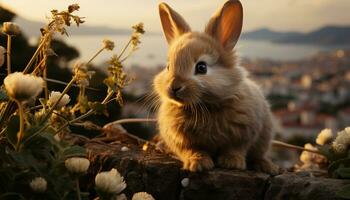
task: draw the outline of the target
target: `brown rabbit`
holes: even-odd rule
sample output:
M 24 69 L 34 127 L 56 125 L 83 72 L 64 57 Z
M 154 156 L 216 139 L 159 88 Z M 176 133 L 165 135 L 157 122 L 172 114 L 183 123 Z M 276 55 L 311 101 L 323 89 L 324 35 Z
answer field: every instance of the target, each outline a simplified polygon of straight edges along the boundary
M 159 4 L 159 9 L 162 26 L 169 46 L 167 67 L 154 78 L 154 88 L 161 101 L 158 116 L 158 120 L 161 137 L 172 152 L 176 154 L 183 162 L 184 169 L 192 171 L 199 171 L 212 169 L 215 163 L 220 167 L 227 168 L 246 169 L 246 160 L 252 163 L 255 170 L 276 174 L 278 169 L 266 156 L 271 141 L 272 123 L 270 108 L 260 89 L 253 81 L 249 79 L 246 70 L 237 65 L 237 59 L 233 49 L 241 33 L 243 16 L 242 5 L 238 0 L 229 0 L 223 6 L 210 20 L 203 33 L 197 32 L 192 32 L 189 26 L 182 17 L 165 3 Z

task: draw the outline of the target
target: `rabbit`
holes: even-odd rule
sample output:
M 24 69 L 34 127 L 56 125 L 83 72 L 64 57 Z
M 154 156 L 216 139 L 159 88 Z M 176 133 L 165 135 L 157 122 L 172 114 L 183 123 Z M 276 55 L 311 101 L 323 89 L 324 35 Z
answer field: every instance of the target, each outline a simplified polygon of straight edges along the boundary
M 248 72 L 237 64 L 237 57 L 233 49 L 241 33 L 243 20 L 243 9 L 241 3 L 237 0 L 229 0 L 212 17 L 203 32 L 194 32 L 180 15 L 165 3 L 159 5 L 160 18 L 165 37 L 169 46 L 167 65 L 153 80 L 153 89 L 161 101 L 157 115 L 160 135 L 166 145 L 183 163 L 183 169 L 194 172 L 207 171 L 217 166 L 221 168 L 245 170 L 250 162 L 255 170 L 271 174 L 278 174 L 278 169 L 267 156 L 272 136 L 272 116 L 269 105 L 258 85 L 248 77 Z

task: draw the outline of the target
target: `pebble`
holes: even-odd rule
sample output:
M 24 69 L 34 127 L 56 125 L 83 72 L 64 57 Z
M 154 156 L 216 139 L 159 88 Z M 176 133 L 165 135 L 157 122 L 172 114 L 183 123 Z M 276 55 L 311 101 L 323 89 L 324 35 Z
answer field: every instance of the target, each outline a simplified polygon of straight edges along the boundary
M 183 187 L 187 187 L 189 184 L 189 180 L 190 182 L 189 178 L 184 178 L 183 180 L 182 178 L 181 184 Z
M 121 148 L 121 151 L 126 152 L 124 151 L 129 151 L 130 149 L 128 147 L 124 146 Z

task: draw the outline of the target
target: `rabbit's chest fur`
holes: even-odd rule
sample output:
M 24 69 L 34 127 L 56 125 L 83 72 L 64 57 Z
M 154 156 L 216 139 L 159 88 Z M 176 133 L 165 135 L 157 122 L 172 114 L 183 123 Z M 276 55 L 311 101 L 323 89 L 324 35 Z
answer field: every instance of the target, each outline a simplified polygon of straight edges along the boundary
M 248 79 L 242 82 L 233 98 L 222 101 L 218 100 L 217 105 L 206 105 L 206 109 L 199 107 L 199 106 L 194 109 L 179 107 L 168 102 L 163 102 L 160 108 L 159 115 L 159 126 L 161 135 L 168 147 L 176 153 L 177 149 L 195 149 L 201 151 L 205 151 L 213 155 L 230 146 L 238 146 L 242 144 L 253 144 L 266 124 L 271 122 L 263 118 L 267 117 L 269 110 L 268 105 L 258 87 Z

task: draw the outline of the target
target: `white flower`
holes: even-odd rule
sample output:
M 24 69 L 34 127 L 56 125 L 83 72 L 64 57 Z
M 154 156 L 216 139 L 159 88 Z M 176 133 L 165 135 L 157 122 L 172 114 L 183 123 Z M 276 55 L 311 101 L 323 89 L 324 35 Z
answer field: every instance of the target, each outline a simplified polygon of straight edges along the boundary
M 121 176 L 117 170 L 113 168 L 109 171 L 98 173 L 95 178 L 95 183 L 97 190 L 99 190 L 108 193 L 114 194 L 118 194 L 126 188 L 126 183 L 124 182 L 124 178 Z
M 304 164 L 313 163 L 314 159 L 315 161 L 316 154 L 308 151 L 303 151 L 300 156 L 300 159 Z M 312 145 L 313 144 L 308 143 L 304 145 L 305 150 L 306 149 L 313 150 L 317 151 L 317 148 Z
M 4 47 L 0 46 L 0 67 L 4 64 L 5 58 L 4 54 L 6 53 L 6 49 Z
M 44 178 L 40 177 L 38 177 L 34 178 L 30 183 L 30 186 L 32 190 L 36 192 L 41 192 L 39 193 L 46 191 L 47 187 L 47 182 Z
M 334 140 L 332 145 L 333 149 L 335 152 L 340 154 L 344 153 L 348 150 L 350 143 L 350 127 L 348 127 L 343 130 L 343 131 L 338 132 L 336 139 Z
M 50 94 L 48 101 L 48 103 L 51 107 L 52 106 L 57 102 L 60 97 L 61 97 L 62 93 L 57 91 L 52 91 Z M 64 94 L 62 98 L 59 102 L 56 107 L 56 109 L 59 109 L 66 105 L 70 102 L 70 98 L 69 95 L 65 94 Z
M 190 179 L 189 178 L 185 178 L 181 180 L 181 184 L 183 187 L 187 187 L 189 184 Z
M 20 29 L 18 25 L 16 23 L 10 22 L 4 22 L 3 25 L 2 30 L 5 34 L 12 35 L 18 35 L 20 33 Z
M 155 200 L 152 195 L 149 194 L 145 192 L 137 192 L 139 193 L 135 193 L 132 198 L 132 200 Z
M 333 136 L 332 131 L 331 129 L 323 129 L 318 135 L 316 139 L 316 143 L 320 145 L 323 145 L 329 143 L 332 139 Z
M 77 157 L 73 157 L 65 160 L 65 165 L 69 172 L 74 173 L 75 173 L 79 174 L 84 173 L 88 170 L 90 163 L 89 159 Z
M 28 100 L 34 99 L 40 94 L 43 88 L 44 81 L 42 78 L 38 77 L 28 74 L 24 74 L 21 72 L 16 72 L 8 75 L 4 80 L 5 89 L 6 89 L 8 95 L 12 98 L 18 101 L 23 102 L 30 101 Z

